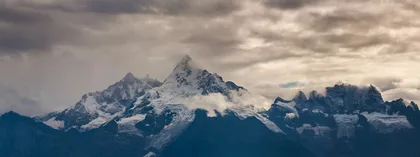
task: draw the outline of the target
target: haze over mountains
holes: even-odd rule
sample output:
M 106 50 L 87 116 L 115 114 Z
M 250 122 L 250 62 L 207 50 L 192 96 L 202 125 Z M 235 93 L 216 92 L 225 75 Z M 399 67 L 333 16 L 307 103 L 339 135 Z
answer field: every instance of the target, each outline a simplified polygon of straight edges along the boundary
M 374 86 L 360 87 L 344 84 L 327 87 L 324 95 L 314 91 L 308 94 L 299 91 L 292 100 L 286 100 L 280 97 L 272 101 L 268 109 L 264 108 L 263 101 L 246 89 L 230 81 L 226 81 L 219 75 L 196 67 L 190 56 L 185 56 L 162 83 L 149 77 L 137 78 L 129 73 L 120 81 L 101 91 L 83 95 L 80 101 L 65 110 L 33 118 L 22 116 L 13 112 L 4 113 L 0 118 L 0 156 L 25 156 L 29 157 L 48 156 L 154 156 L 210 156 L 296 156 L 309 157 L 313 156 L 366 157 L 376 156 L 391 157 L 403 156 L 408 157 L 417 157 L 420 153 L 416 147 L 420 137 L 420 110 L 414 102 L 408 104 L 401 99 L 390 102 L 384 101 L 381 94 Z
M 0 157 L 149 157 L 153 156 L 170 157 L 276 157 L 283 156 L 316 157 L 419 157 L 420 95 L 420 26 L 420 1 L 412 0 L 191 0 L 0 0 Z
M 279 96 L 292 98 L 297 89 L 283 88 L 279 89 L 279 85 L 295 84 L 307 92 L 314 89 L 320 92 L 326 87 L 341 81 L 356 85 L 373 84 L 380 89 L 385 100 L 389 101 L 400 98 L 415 102 L 420 96 L 420 75 L 417 71 L 420 64 L 418 37 L 419 28 L 415 27 L 419 22 L 420 16 L 418 12 L 419 1 L 383 0 L 346 1 L 328 0 L 190 0 L 130 0 L 122 1 L 100 0 L 44 0 L 40 1 L 22 0 L 0 0 L 1 23 L 0 52 L 0 90 L 18 94 L 8 98 L 7 102 L 14 99 L 15 109 L 31 116 L 66 108 L 73 104 L 86 92 L 100 90 L 119 80 L 129 71 L 140 77 L 149 74 L 160 81 L 164 80 L 184 53 L 191 55 L 208 69 L 221 75 L 226 79 L 233 80 L 251 91 L 274 99 Z M 20 100 L 31 100 L 43 110 L 18 110 L 27 107 Z M 1 106 L 0 110 L 10 110 L 9 106 L 5 107 Z

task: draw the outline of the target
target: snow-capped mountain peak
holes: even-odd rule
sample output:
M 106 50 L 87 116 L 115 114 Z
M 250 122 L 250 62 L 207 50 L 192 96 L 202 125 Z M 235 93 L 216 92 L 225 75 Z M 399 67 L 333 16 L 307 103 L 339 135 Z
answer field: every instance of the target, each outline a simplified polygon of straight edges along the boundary
M 300 102 L 305 101 L 309 100 L 308 99 L 305 94 L 304 92 L 300 91 L 299 91 L 293 99 L 293 101 Z
M 411 101 L 409 105 L 408 105 L 411 109 L 415 111 L 419 111 L 419 107 L 418 106 L 415 102 Z
M 124 78 L 110 86 L 105 90 L 86 94 L 82 96 L 81 100 L 71 107 L 61 112 L 47 114 L 46 116 L 37 117 L 39 120 L 44 122 L 54 128 L 66 129 L 71 128 L 77 128 L 81 130 L 86 130 L 96 128 L 113 119 L 122 115 L 125 111 L 125 109 L 131 107 L 136 98 L 145 94 L 150 89 L 160 86 L 160 82 L 149 77 L 142 78 L 140 79 L 135 77 L 132 73 L 128 73 Z M 60 124 L 60 126 L 56 126 L 55 124 Z
M 128 72 L 122 80 L 129 81 L 135 81 L 137 79 L 130 71 L 129 74 Z
M 175 65 L 174 71 L 181 70 L 182 70 L 191 66 L 192 59 L 189 55 L 185 55 L 176 66 Z
M 258 105 L 263 102 L 253 96 L 245 89 L 229 81 L 225 82 L 221 76 L 215 73 L 211 73 L 204 69 L 199 68 L 189 56 L 185 56 L 175 67 L 171 74 L 161 83 L 149 77 L 138 79 L 133 74 L 129 73 L 121 80 L 105 89 L 104 91 L 86 94 L 82 98 L 77 104 L 63 111 L 43 119 L 44 123 L 56 129 L 64 129 L 75 128 L 83 131 L 101 127 L 111 121 L 115 121 L 118 128 L 118 133 L 125 133 L 143 136 L 149 138 L 150 143 L 149 147 L 159 149 L 175 138 L 194 120 L 196 109 L 204 109 L 211 112 L 216 110 L 222 112 L 229 110 L 235 113 L 235 115 L 241 119 L 249 117 L 255 117 L 275 133 L 283 133 L 277 126 L 261 114 L 259 109 L 246 107 L 252 105 Z
M 234 83 L 229 81 L 225 82 L 222 77 L 215 73 L 211 73 L 206 70 L 200 68 L 194 62 L 190 56 L 187 55 L 181 59 L 175 67 L 171 74 L 166 78 L 162 85 L 149 91 L 143 96 L 139 97 L 137 101 L 133 110 L 138 110 L 148 105 L 152 105 L 155 110 L 160 111 L 168 105 L 166 104 L 184 104 L 187 100 L 193 96 L 202 95 L 207 95 L 213 93 L 221 94 L 224 96 L 229 97 L 232 90 L 238 91 L 241 90 L 246 90 L 242 87 L 238 86 Z M 135 114 L 142 111 L 136 111 Z
M 117 121 L 120 128 L 120 132 L 145 135 L 154 134 L 151 138 L 152 147 L 159 149 L 173 139 L 195 119 L 194 109 L 205 109 L 210 112 L 217 110 L 221 112 L 225 109 L 229 109 L 234 112 L 238 116 L 242 118 L 251 117 L 255 117 L 276 133 L 281 133 L 281 130 L 253 109 L 247 107 L 246 103 L 251 103 L 247 98 L 250 94 L 242 87 L 238 86 L 234 83 L 229 81 L 225 82 L 222 77 L 215 73 L 211 73 L 204 69 L 199 68 L 189 56 L 185 56 L 175 67 L 173 71 L 166 79 L 161 86 L 152 89 L 142 96 L 138 98 L 133 108 L 129 109 L 121 120 Z M 140 133 L 139 130 L 148 130 L 145 132 Z
M 160 82 L 147 76 L 144 78 L 139 79 L 135 77 L 132 73 L 128 73 L 123 79 L 116 83 L 112 85 L 103 91 L 98 93 L 104 98 L 110 98 L 114 100 L 103 100 L 108 102 L 113 101 L 134 101 L 136 97 L 140 96 L 140 95 L 144 94 L 145 90 L 152 89 L 152 88 L 160 86 L 161 84 Z
M 190 56 L 186 55 L 181 60 L 175 67 L 170 75 L 167 77 L 163 83 L 165 85 L 172 85 L 177 87 L 186 86 L 193 86 L 197 84 L 197 76 L 204 71 L 194 65 L 192 58 Z
M 230 90 L 239 90 L 245 88 L 238 86 L 234 83 L 229 81 L 225 82 L 222 77 L 215 73 L 211 73 L 204 69 L 199 68 L 195 62 L 194 62 L 190 56 L 187 55 L 181 59 L 181 60 L 175 67 L 171 74 L 167 77 L 160 88 L 162 90 L 167 90 L 171 89 L 176 90 L 173 92 L 181 93 L 185 95 L 205 94 L 214 93 L 220 93 L 227 96 Z

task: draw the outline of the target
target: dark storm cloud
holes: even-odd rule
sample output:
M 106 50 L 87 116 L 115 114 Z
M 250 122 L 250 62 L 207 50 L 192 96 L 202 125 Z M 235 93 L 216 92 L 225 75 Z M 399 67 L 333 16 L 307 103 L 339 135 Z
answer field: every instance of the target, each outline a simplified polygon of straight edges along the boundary
M 0 21 L 9 23 L 14 24 L 29 24 L 46 23 L 51 21 L 51 19 L 47 15 L 40 13 L 32 11 L 30 11 L 22 9 L 14 8 L 0 7 Z
M 84 9 L 87 11 L 102 13 L 118 14 L 119 13 L 135 13 L 143 11 L 151 11 L 148 9 L 152 9 L 149 7 L 152 5 L 152 1 L 148 0 L 117 0 L 119 1 L 111 0 L 87 0 L 81 3 L 85 3 Z
M 81 40 L 72 40 L 75 38 L 82 39 L 77 35 L 81 35 L 85 25 L 90 25 L 91 29 L 99 29 L 110 24 L 118 18 L 118 15 L 125 14 L 150 16 L 157 15 L 164 15 L 161 17 L 169 17 L 171 16 L 184 17 L 194 16 L 203 19 L 211 19 L 211 17 L 229 14 L 239 9 L 241 5 L 235 0 L 121 0 L 117 1 L 113 0 L 88 0 L 74 1 L 58 0 L 47 4 L 28 1 L 12 3 L 6 7 L 0 7 L 0 53 L 5 54 L 14 54 L 30 52 L 48 52 L 55 46 L 62 42 L 76 42 Z M 191 35 L 190 39 L 185 39 L 184 42 L 194 40 L 193 44 L 199 44 L 208 45 L 208 48 L 222 47 L 237 42 L 236 39 L 218 38 L 213 36 L 203 37 L 203 42 L 197 40 L 201 34 Z M 6 0 L 2 3 L 8 4 Z M 101 22 L 104 18 L 106 22 Z M 190 22 L 194 22 L 193 18 Z M 203 43 L 206 41 L 210 43 Z
M 291 46 L 295 49 L 308 51 L 317 54 L 322 54 L 326 57 L 341 55 L 339 50 L 346 49 L 345 53 L 349 51 L 355 52 L 362 51 L 366 48 L 388 45 L 388 47 L 382 49 L 380 53 L 384 54 L 395 53 L 403 53 L 409 51 L 412 44 L 406 41 L 400 40 L 390 35 L 390 32 L 384 31 L 373 31 L 385 28 L 392 24 L 396 29 L 405 26 L 412 26 L 413 22 L 409 20 L 389 20 L 394 16 L 388 13 L 365 10 L 356 10 L 353 8 L 346 8 L 345 5 L 337 5 L 338 6 L 343 6 L 343 8 L 324 12 L 317 10 L 305 10 L 300 12 L 292 22 L 298 26 L 297 31 L 287 31 L 279 32 L 275 30 L 260 28 L 251 30 L 252 36 L 260 38 L 275 45 L 281 44 Z M 302 6 L 316 3 L 322 1 L 281 1 L 277 1 L 273 0 L 266 3 L 295 4 L 290 6 Z M 275 19 L 274 21 L 268 20 L 273 24 L 283 21 L 280 19 Z M 278 16 L 289 16 L 287 11 Z M 415 42 L 415 39 L 410 40 Z
M 331 34 L 319 37 L 322 38 L 320 39 L 326 42 L 325 44 L 333 44 L 340 48 L 347 48 L 353 50 L 351 51 L 355 51 L 372 46 L 386 44 L 393 44 L 393 42 L 392 38 L 385 34 L 365 35 L 361 35 L 353 34 L 347 33 L 349 34 Z
M 361 35 L 363 34 L 349 33 L 338 34 L 332 33 L 327 33 L 323 34 L 315 34 L 312 36 L 299 36 L 299 34 L 293 35 L 283 35 L 279 34 L 275 37 L 273 34 L 269 36 L 261 36 L 266 40 L 270 42 L 280 42 L 292 45 L 297 48 L 310 51 L 315 53 L 319 53 L 333 55 L 338 53 L 338 48 L 346 48 L 355 51 L 365 48 L 378 45 L 387 44 L 397 44 L 392 38 L 385 34 Z M 399 47 L 403 48 L 405 45 L 404 43 L 400 43 Z M 291 57 L 296 55 L 290 54 Z
M 235 33 L 236 33 L 234 25 L 227 25 L 224 23 L 219 23 L 221 24 L 216 24 L 206 26 L 202 26 L 200 25 L 189 31 L 183 40 L 181 41 L 186 44 L 196 45 L 200 45 L 200 56 L 207 57 L 218 57 L 226 55 L 228 53 L 233 53 L 235 50 L 237 45 L 243 42 L 243 39 L 238 38 Z
M 258 55 L 254 57 L 240 60 L 239 62 L 228 62 L 223 64 L 224 68 L 227 69 L 227 68 L 234 69 L 239 69 L 257 65 L 261 63 L 266 63 L 273 62 L 290 59 L 292 60 L 295 59 L 304 58 L 308 56 L 305 54 L 300 54 L 287 50 L 278 50 L 275 48 L 266 47 L 268 48 L 262 48 L 258 51 Z M 225 52 L 225 53 L 229 53 L 234 56 L 236 56 L 234 55 L 240 56 L 241 53 L 244 53 L 244 51 L 240 51 L 236 53 L 229 52 Z M 273 52 L 271 53 L 264 53 L 266 52 Z
M 111 0 L 84 0 L 71 3 L 63 3 L 66 1 L 60 1 L 48 7 L 54 8 L 72 12 L 88 12 L 110 14 L 122 14 L 126 13 L 131 14 L 137 13 L 152 14 L 160 14 L 173 16 L 174 15 L 181 15 L 204 16 L 208 16 L 221 15 L 228 14 L 240 8 L 238 1 L 234 0 L 117 0 L 119 1 Z
M 319 1 L 320 0 L 266 0 L 265 3 L 266 6 L 269 7 L 283 9 L 298 9 L 307 5 L 313 4 Z
M 400 3 L 402 3 L 404 7 L 404 9 L 406 9 L 410 10 L 414 12 L 419 12 L 420 10 L 420 4 L 418 3 L 417 2 L 417 1 L 410 0 L 408 1 L 400 1 Z
M 70 35 L 70 29 L 63 25 L 54 21 L 49 14 L 44 12 L 25 7 L 0 7 L 0 54 L 15 54 L 25 52 L 44 52 L 49 50 L 54 44 L 58 42 L 63 38 L 68 38 Z
M 314 29 L 321 32 L 328 31 L 335 28 L 350 28 L 354 29 L 365 30 L 376 26 L 375 24 L 379 23 L 383 19 L 384 15 L 378 14 L 369 13 L 361 11 L 349 9 L 339 9 L 341 10 L 336 10 L 328 13 L 324 13 L 310 12 L 307 17 L 302 18 L 303 21 L 309 22 L 307 28 Z
M 382 49 L 380 53 L 386 54 L 393 53 L 404 53 L 410 50 L 411 43 L 392 37 L 390 31 L 377 31 L 373 34 L 373 30 L 378 30 L 381 28 L 398 28 L 412 26 L 413 23 L 408 19 L 403 22 L 400 20 L 389 20 L 395 17 L 392 13 L 382 12 L 378 13 L 351 9 L 338 9 L 328 13 L 316 13 L 312 12 L 303 17 L 300 22 L 304 28 L 317 33 L 312 36 L 308 37 L 310 41 L 318 41 L 316 42 L 305 42 L 304 45 L 315 50 L 315 52 L 321 52 L 317 49 L 325 47 L 327 49 L 319 49 L 325 52 L 336 53 L 338 52 L 337 48 L 346 48 L 354 52 L 375 46 L 387 45 L 390 47 Z M 336 30 L 342 30 L 341 34 Z
M 0 20 L 2 25 L 0 25 L 0 52 L 11 52 L 31 50 L 39 50 L 46 49 L 49 45 L 49 37 L 40 32 L 45 31 L 45 27 L 48 26 L 51 21 L 47 15 L 42 14 L 32 11 L 28 11 L 17 8 L 10 8 L 0 7 Z
M 362 83 L 377 85 L 384 91 L 396 91 L 407 78 L 418 78 L 418 50 L 420 38 L 416 35 L 420 32 L 417 1 L 406 1 L 390 0 L 388 5 L 379 0 L 187 0 L 45 0 L 39 1 L 29 0 L 0 0 L 0 36 L 0 83 L 13 85 L 21 93 L 25 93 L 27 85 L 37 93 L 44 93 L 45 97 L 28 94 L 47 108 L 57 109 L 57 104 L 64 105 L 74 104 L 82 93 L 102 89 L 118 79 L 116 76 L 126 72 L 142 74 L 148 73 L 162 81 L 177 62 L 177 56 L 188 54 L 211 71 L 219 73 L 227 78 L 245 86 L 252 91 L 253 85 L 257 92 L 273 98 L 292 91 L 278 88 L 280 83 L 297 81 L 308 82 L 308 88 L 323 88 L 341 80 L 358 83 L 366 78 L 375 77 Z M 8 55 L 20 52 L 59 52 L 29 55 L 28 60 L 21 59 L 20 64 Z M 256 83 L 266 83 L 269 85 L 259 87 Z M 75 54 L 61 58 L 63 54 Z M 31 83 L 37 79 L 40 83 Z M 418 87 L 418 83 L 409 87 Z M 7 1 L 8 5 L 1 5 Z M 380 77 L 396 76 L 391 78 Z

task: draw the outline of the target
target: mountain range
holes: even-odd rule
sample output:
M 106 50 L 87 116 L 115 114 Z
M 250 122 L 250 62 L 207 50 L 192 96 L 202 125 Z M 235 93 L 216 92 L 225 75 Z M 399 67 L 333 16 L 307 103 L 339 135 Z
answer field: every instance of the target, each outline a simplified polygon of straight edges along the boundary
M 258 101 L 253 101 L 254 95 L 246 89 L 230 81 L 226 81 L 219 75 L 197 67 L 189 56 L 185 56 L 175 67 L 171 74 L 162 82 L 147 76 L 143 78 L 137 78 L 130 72 L 121 80 L 102 91 L 84 94 L 79 102 L 64 110 L 36 117 L 26 117 L 10 111 L 0 116 L 0 156 L 22 157 L 144 157 L 160 156 L 165 157 L 212 157 L 216 156 L 227 157 L 276 157 L 281 156 L 314 157 L 370 157 L 374 156 L 389 157 L 420 157 L 420 150 L 416 147 L 420 139 L 420 110 L 414 102 L 407 104 L 401 99 L 388 102 L 383 100 L 380 92 L 373 86 L 364 87 L 342 84 L 326 87 L 326 94 L 321 94 L 313 90 L 308 95 L 299 91 L 291 101 L 279 97 L 275 99 L 269 109 L 261 108 Z

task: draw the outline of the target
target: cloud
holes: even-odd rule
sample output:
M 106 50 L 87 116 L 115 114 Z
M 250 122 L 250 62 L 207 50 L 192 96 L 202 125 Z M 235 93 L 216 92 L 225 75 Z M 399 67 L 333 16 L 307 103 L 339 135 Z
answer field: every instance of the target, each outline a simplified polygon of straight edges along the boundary
M 383 92 L 385 92 L 389 90 L 393 90 L 394 89 L 399 88 L 398 83 L 399 83 L 403 80 L 399 78 L 394 78 L 391 77 L 387 78 L 367 78 L 363 81 L 368 83 L 365 84 L 373 84 L 377 87 Z
M 44 28 L 50 23 L 50 19 L 45 15 L 34 12 L 29 11 L 25 11 L 17 9 L 13 9 L 2 7 L 0 9 L 0 21 L 3 23 L 0 26 L 0 34 L 2 34 L 0 38 L 0 52 L 20 51 L 31 50 L 42 50 L 48 48 L 50 45 L 51 40 L 48 36 L 48 33 L 44 34 L 47 28 Z
M 129 0 L 114 1 L 108 0 L 44 0 L 40 1 L 22 0 L 16 1 L 0 0 L 0 66 L 0 84 L 6 84 L 23 96 L 31 97 L 36 94 L 37 101 L 50 110 L 58 110 L 74 104 L 84 93 L 103 89 L 118 80 L 128 71 L 140 76 L 148 74 L 161 80 L 165 78 L 182 55 L 189 54 L 204 67 L 210 71 L 218 73 L 226 79 L 245 86 L 250 91 L 272 98 L 279 96 L 293 97 L 298 90 L 321 90 L 338 82 L 345 82 L 359 85 L 374 84 L 384 92 L 408 88 L 419 89 L 415 79 L 420 77 L 418 70 L 420 58 L 419 17 L 418 10 L 420 3 L 416 1 L 381 0 L 359 0 L 347 1 L 325 0 Z M 279 88 L 279 84 L 284 84 L 290 82 L 304 82 L 305 86 L 294 89 Z M 412 97 L 407 93 L 401 97 Z
M 3 7 L 0 8 L 0 20 L 4 22 L 12 23 L 17 24 L 32 24 L 41 23 L 50 22 L 51 19 L 47 15 L 32 11 L 16 8 L 8 8 L 3 6 Z
M 305 83 L 294 81 L 293 82 L 289 82 L 282 84 L 280 84 L 280 88 L 298 88 L 306 85 L 305 84 Z
M 12 111 L 17 112 L 21 114 L 32 116 L 43 113 L 45 112 L 38 102 L 30 98 L 21 95 L 16 91 L 12 89 L 8 88 L 4 86 L 0 86 L 0 114 L 5 112 Z
M 6 7 L 2 6 L 0 9 L 0 54 L 20 54 L 28 52 L 38 52 L 36 53 L 48 52 L 55 45 L 59 43 L 65 39 L 70 39 L 74 36 L 76 32 L 68 26 L 63 23 L 57 21 L 51 17 L 51 13 L 39 11 L 32 8 L 16 6 L 17 7 Z
M 420 100 L 419 96 L 420 94 L 420 90 L 412 88 L 398 88 L 396 89 L 390 90 L 383 93 L 382 92 L 384 99 L 388 100 L 388 101 L 397 99 L 401 98 L 405 98 L 403 99 L 408 102 L 413 101 L 417 104 L 419 104 Z
M 268 7 L 272 7 L 282 9 L 298 9 L 305 6 L 306 5 L 308 5 L 316 3 L 319 0 L 266 0 L 265 3 L 266 6 Z
M 108 0 L 89 0 L 73 1 L 59 0 L 43 7 L 56 9 L 68 12 L 83 12 L 104 14 L 108 14 L 112 15 L 117 14 L 155 14 L 173 16 L 183 16 L 187 15 L 194 16 L 216 16 L 228 14 L 238 9 L 239 9 L 240 5 L 237 0 L 203 0 L 199 1 L 195 0 L 122 0 L 118 1 Z
M 221 113 L 227 109 L 247 107 L 251 106 L 256 107 L 253 109 L 269 109 L 272 103 L 270 100 L 261 96 L 243 91 L 235 92 L 237 91 L 231 91 L 230 97 L 229 101 L 227 97 L 219 93 L 211 93 L 208 95 L 197 95 L 190 97 L 181 103 L 186 105 L 190 109 L 203 109 L 208 111 L 208 116 L 216 116 L 215 110 Z

